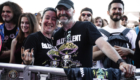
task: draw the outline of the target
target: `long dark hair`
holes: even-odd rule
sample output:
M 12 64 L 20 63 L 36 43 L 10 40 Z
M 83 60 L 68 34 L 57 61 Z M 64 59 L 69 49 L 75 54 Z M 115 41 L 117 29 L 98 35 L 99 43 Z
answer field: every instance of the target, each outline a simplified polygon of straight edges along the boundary
M 24 33 L 22 31 L 21 27 L 20 23 L 21 25 L 21 21 L 22 17 L 27 17 L 27 18 L 29 22 L 29 34 L 34 33 L 32 32 L 37 32 L 38 27 L 38 23 L 36 18 L 34 14 L 30 13 L 24 13 L 20 15 L 18 23 L 19 28 L 19 32 L 16 38 L 18 43 L 23 43 L 24 38 L 25 40 Z
M 13 2 L 8 1 L 0 5 L 0 16 L 2 13 L 3 7 L 5 6 L 9 6 L 11 9 L 13 13 L 13 17 L 12 20 L 14 24 L 18 24 L 18 19 L 20 15 L 21 15 L 23 11 L 21 7 L 17 4 Z M 0 18 L 0 22 L 4 23 L 3 18 L 2 20 L 2 16 L 1 15 Z

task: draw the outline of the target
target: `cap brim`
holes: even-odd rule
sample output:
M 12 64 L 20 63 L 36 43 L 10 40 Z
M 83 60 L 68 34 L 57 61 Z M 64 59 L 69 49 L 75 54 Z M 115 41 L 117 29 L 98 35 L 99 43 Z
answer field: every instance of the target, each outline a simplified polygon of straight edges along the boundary
M 64 6 L 69 9 L 70 7 L 71 9 L 71 6 L 67 4 L 63 3 L 58 3 L 58 5 L 54 8 L 58 8 L 57 7 L 62 5 L 63 6 Z

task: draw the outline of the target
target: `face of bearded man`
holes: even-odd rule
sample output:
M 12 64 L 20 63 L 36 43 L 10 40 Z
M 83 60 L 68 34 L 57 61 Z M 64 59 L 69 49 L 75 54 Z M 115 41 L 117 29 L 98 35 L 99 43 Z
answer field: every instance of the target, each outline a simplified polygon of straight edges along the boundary
M 13 13 L 10 7 L 8 6 L 3 6 L 2 12 L 1 15 L 4 22 L 8 23 L 12 21 L 14 13 L 13 15 Z
M 57 9 L 57 16 L 59 20 L 62 24 L 66 24 L 67 23 L 71 20 L 72 20 L 74 13 L 74 9 L 72 8 L 69 9 L 64 6 L 58 6 Z
M 115 21 L 116 22 L 120 20 L 121 19 L 124 12 L 123 11 L 123 5 L 120 3 L 113 3 L 111 6 L 109 13 L 111 20 Z

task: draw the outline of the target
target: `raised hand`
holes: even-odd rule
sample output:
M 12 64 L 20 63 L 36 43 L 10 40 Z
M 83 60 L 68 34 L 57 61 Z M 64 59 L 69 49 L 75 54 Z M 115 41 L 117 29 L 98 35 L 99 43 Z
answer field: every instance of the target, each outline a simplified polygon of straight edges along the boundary
M 21 50 L 21 57 L 23 61 L 24 64 L 29 65 L 32 63 L 33 63 L 34 59 L 33 53 L 34 51 L 32 47 L 31 52 L 29 52 L 29 49 L 24 50 L 24 47 L 22 47 Z

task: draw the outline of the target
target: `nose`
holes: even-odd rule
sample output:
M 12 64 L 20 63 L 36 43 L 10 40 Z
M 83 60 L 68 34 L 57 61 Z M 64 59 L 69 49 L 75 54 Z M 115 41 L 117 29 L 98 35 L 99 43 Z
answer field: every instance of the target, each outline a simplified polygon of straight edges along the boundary
M 117 7 L 116 12 L 120 12 L 120 11 Z
M 23 23 L 24 28 L 26 25 L 26 23 Z
M 65 14 L 66 13 L 65 10 L 61 10 L 61 14 Z
M 50 18 L 48 21 L 48 23 L 52 23 L 52 19 Z
M 5 15 L 8 13 L 6 11 L 2 13 Z

